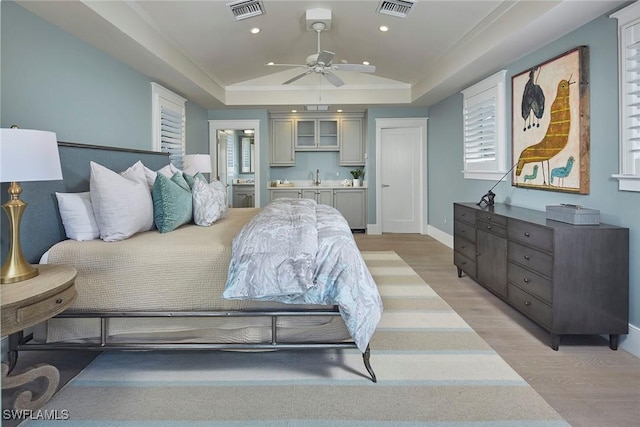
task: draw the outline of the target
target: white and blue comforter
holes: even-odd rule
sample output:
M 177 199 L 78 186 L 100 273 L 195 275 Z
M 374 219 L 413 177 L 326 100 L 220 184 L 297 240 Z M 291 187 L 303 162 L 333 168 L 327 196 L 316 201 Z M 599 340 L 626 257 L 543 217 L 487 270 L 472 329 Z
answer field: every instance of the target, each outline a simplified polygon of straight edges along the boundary
M 228 276 L 223 297 L 229 299 L 269 300 L 293 304 L 315 304 L 338 305 L 343 319 L 355 343 L 361 351 L 365 351 L 383 311 L 382 302 L 376 286 L 356 245 L 347 222 L 337 210 L 329 206 L 321 205 L 310 199 L 278 199 L 268 205 L 246 225 L 234 238 Z

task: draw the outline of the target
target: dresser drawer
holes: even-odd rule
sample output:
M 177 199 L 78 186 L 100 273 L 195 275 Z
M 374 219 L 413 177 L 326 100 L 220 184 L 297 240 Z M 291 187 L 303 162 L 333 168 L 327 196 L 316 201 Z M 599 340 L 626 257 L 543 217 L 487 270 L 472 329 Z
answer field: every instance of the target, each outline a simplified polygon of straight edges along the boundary
M 521 245 L 517 243 L 509 241 L 508 244 L 508 256 L 510 260 L 526 267 L 547 277 L 552 277 L 553 267 L 553 257 L 547 253 L 541 252 L 526 246 Z
M 549 329 L 551 329 L 553 325 L 553 319 L 552 308 L 548 305 L 520 289 L 512 284 L 508 284 L 508 300 L 512 306 L 538 323 Z
M 473 225 L 475 224 L 476 212 L 474 209 L 463 206 L 458 205 L 454 205 L 454 219 L 457 221 L 461 221 Z
M 508 281 L 516 285 L 526 291 L 538 297 L 551 304 L 553 302 L 552 297 L 552 282 L 540 275 L 532 272 L 512 262 L 509 262 L 507 268 L 507 275 Z
M 476 223 L 477 230 L 482 230 L 497 235 L 501 237 L 507 237 L 507 231 L 505 227 L 496 224 L 478 220 Z
M 497 224 L 503 226 L 507 226 L 507 218 L 499 215 L 496 215 L 490 212 L 484 212 L 478 211 L 480 212 L 476 212 L 476 220 L 481 220 L 488 223 Z
M 471 259 L 465 256 L 458 252 L 454 252 L 454 264 L 459 268 L 468 274 L 469 276 L 474 277 L 476 276 L 476 263 Z
M 475 244 L 457 236 L 454 236 L 454 250 L 460 253 L 470 259 L 475 260 L 476 253 L 476 249 Z
M 59 313 L 72 303 L 76 295 L 76 289 L 72 286 L 51 297 L 42 300 L 30 305 L 19 308 L 16 312 L 16 322 L 19 324 L 28 324 L 37 320 L 53 316 Z
M 516 220 L 510 220 L 508 226 L 508 238 L 537 248 L 543 251 L 549 252 L 553 251 L 553 230 Z
M 459 221 L 455 221 L 454 226 L 454 234 L 468 240 L 472 242 L 476 241 L 475 231 L 475 227 L 472 226 Z

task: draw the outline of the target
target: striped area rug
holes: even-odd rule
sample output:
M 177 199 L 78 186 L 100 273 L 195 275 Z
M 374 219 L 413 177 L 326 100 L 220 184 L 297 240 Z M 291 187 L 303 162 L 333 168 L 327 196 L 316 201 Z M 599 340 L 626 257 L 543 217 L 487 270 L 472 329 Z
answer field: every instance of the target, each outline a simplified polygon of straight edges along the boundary
M 105 426 L 299 426 L 312 427 L 345 426 L 488 426 L 511 427 L 568 426 L 566 422 L 494 351 L 394 252 L 362 252 L 383 298 L 385 312 L 371 344 L 371 361 L 379 382 L 374 385 L 367 376 L 358 350 L 284 351 L 254 353 L 220 352 L 108 352 L 101 355 L 57 394 L 44 409 L 56 413 L 68 412 L 68 421 L 29 421 L 23 424 L 100 427 Z

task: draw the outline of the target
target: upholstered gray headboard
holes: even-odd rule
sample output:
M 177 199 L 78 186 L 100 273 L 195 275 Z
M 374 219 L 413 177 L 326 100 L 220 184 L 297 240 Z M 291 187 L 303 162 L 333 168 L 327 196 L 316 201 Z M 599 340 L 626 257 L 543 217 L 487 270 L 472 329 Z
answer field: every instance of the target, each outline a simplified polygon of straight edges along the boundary
M 21 183 L 23 190 L 21 199 L 28 204 L 21 222 L 21 242 L 24 255 L 29 262 L 38 263 L 42 254 L 54 244 L 67 238 L 66 237 L 58 210 L 55 192 L 81 192 L 89 190 L 90 167 L 88 162 L 93 161 L 117 172 L 123 171 L 140 159 L 150 169 L 156 170 L 168 164 L 170 159 L 166 153 L 60 142 L 58 143 L 63 177 L 63 181 L 37 182 L 27 182 Z M 6 213 L 1 211 L 1 244 L 2 264 L 5 261 L 9 243 L 8 224 Z M 1 189 L 2 193 L 0 198 L 3 204 L 8 198 L 8 183 L 3 183 Z

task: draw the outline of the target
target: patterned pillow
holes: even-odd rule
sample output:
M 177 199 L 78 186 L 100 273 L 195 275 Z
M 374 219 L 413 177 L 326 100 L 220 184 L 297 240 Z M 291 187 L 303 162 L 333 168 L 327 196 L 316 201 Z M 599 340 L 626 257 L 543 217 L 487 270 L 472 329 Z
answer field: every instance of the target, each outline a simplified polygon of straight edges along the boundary
M 227 191 L 224 185 L 218 180 L 214 179 L 209 185 L 214 189 L 218 198 L 218 202 L 220 203 L 221 207 L 221 217 L 224 218 L 226 217 L 228 212 L 227 195 Z
M 184 180 L 181 173 L 178 172 L 170 179 L 161 173 L 157 173 L 152 192 L 154 217 L 156 226 L 161 234 L 172 231 L 180 226 L 191 222 L 193 215 L 192 195 L 190 191 L 184 188 L 180 182 Z
M 177 172 L 182 172 L 172 164 L 169 164 L 156 171 L 154 171 L 144 166 L 144 169 L 147 182 L 150 191 L 152 190 L 154 185 L 157 174 L 160 173 L 168 178 L 172 178 Z M 138 163 L 143 164 L 140 160 Z
M 197 225 L 204 226 L 210 226 L 221 217 L 222 211 L 218 196 L 214 187 L 204 181 L 199 179 L 195 179 L 192 193 L 193 199 L 193 207 L 194 221 Z

